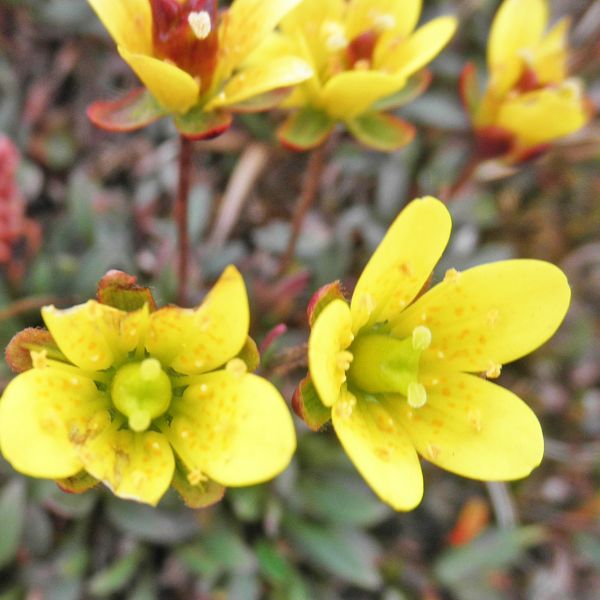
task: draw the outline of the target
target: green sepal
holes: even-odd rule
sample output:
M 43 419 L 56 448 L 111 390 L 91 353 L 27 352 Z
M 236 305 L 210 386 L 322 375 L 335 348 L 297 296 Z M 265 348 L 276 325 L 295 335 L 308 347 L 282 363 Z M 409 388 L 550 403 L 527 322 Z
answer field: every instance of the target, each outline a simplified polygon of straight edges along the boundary
M 346 123 L 349 130 L 358 141 L 371 149 L 386 152 L 392 152 L 402 148 L 412 141 L 415 135 L 415 129 L 412 125 L 397 117 L 384 113 L 374 113 L 366 113 L 353 120 Z
M 392 95 L 377 101 L 370 107 L 376 112 L 392 110 L 399 108 L 411 102 L 424 93 L 431 83 L 432 77 L 431 72 L 427 70 L 423 70 L 409 78 L 402 89 Z
M 97 293 L 97 298 L 100 303 L 128 312 L 139 310 L 145 305 L 149 306 L 150 312 L 156 310 L 156 304 L 151 291 L 148 287 L 138 286 L 136 277 L 121 271 L 115 270 L 111 270 L 104 275 L 98 284 Z
M 111 101 L 97 101 L 91 104 L 87 109 L 88 118 L 97 126 L 108 131 L 119 132 L 134 131 L 151 123 L 168 114 L 167 110 L 161 106 L 145 88 L 138 88 L 121 98 Z
M 257 344 L 251 337 L 247 337 L 246 342 L 236 357 L 239 358 L 246 364 L 248 372 L 254 372 L 260 366 L 261 356 Z
M 285 87 L 268 91 L 235 104 L 227 105 L 226 110 L 236 113 L 251 113 L 267 111 L 277 107 L 289 94 L 291 88 Z
M 211 480 L 207 480 L 194 485 L 189 482 L 185 469 L 182 465 L 178 464 L 174 472 L 174 476 L 172 482 L 172 486 L 179 494 L 188 508 L 197 509 L 205 508 L 218 502 L 223 498 L 225 491 L 225 487 Z
M 482 99 L 482 91 L 479 83 L 475 66 L 473 63 L 468 63 L 462 70 L 459 81 L 459 91 L 462 103 L 467 114 L 471 116 L 475 115 L 478 109 Z
M 175 124 L 180 134 L 185 137 L 193 140 L 210 139 L 217 137 L 226 131 L 232 125 L 232 117 L 231 113 L 218 110 L 207 112 L 200 106 L 190 110 L 185 115 L 175 115 Z
M 97 486 L 101 482 L 85 471 L 83 470 L 78 473 L 70 477 L 62 479 L 56 480 L 55 481 L 59 488 L 66 493 L 75 494 L 81 494 Z
M 31 355 L 31 351 L 46 351 L 49 357 L 61 360 L 66 360 L 63 354 L 61 353 L 50 332 L 42 328 L 26 328 L 14 336 L 9 343 L 6 349 L 5 354 L 6 361 L 13 372 L 20 373 L 28 370 L 33 367 Z
M 325 406 L 322 402 L 312 382 L 310 375 L 307 375 L 298 385 L 292 399 L 292 407 L 294 411 L 307 425 L 311 430 L 316 431 L 320 430 L 331 418 L 331 409 Z
M 323 111 L 310 107 L 305 107 L 290 115 L 284 123 L 277 129 L 277 136 L 280 142 L 286 147 L 292 150 L 299 151 L 304 151 L 312 149 L 324 143 L 334 130 L 336 121 L 331 118 Z
M 337 299 L 345 300 L 343 289 L 340 281 L 338 280 L 325 285 L 315 292 L 311 298 L 307 307 L 307 316 L 310 327 L 312 327 L 318 316 L 329 303 Z

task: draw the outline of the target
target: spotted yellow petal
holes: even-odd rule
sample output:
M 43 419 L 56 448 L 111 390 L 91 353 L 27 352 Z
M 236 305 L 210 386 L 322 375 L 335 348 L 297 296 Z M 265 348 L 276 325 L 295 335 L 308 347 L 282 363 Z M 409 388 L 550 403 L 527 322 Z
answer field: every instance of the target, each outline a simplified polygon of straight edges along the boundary
M 151 94 L 164 108 L 177 113 L 185 113 L 199 101 L 200 83 L 189 74 L 173 64 L 154 57 L 139 53 L 132 52 L 120 45 L 118 50 L 122 57 L 134 71 Z
M 365 112 L 378 100 L 389 96 L 401 89 L 405 83 L 404 76 L 398 76 L 376 71 L 369 71 L 355 70 L 343 72 L 331 78 L 323 88 L 319 103 L 330 116 L 343 120 L 350 120 Z
M 91 300 L 83 304 L 62 311 L 50 305 L 42 309 L 42 317 L 62 353 L 74 364 L 84 370 L 93 371 L 106 369 L 123 360 L 127 353 L 136 347 L 144 317 L 147 313 L 147 308 L 128 313 Z
M 515 134 L 521 146 L 533 146 L 549 142 L 574 132 L 583 127 L 587 121 L 587 116 L 578 82 L 568 81 L 557 87 L 547 88 L 527 93 L 505 100 L 500 107 L 496 122 L 498 126 Z
M 511 392 L 486 380 L 471 375 L 452 372 L 428 372 L 421 377 L 428 394 L 427 404 L 419 409 L 411 409 L 402 397 L 387 399 L 386 404 L 402 425 L 420 454 L 429 461 L 445 469 L 460 475 L 481 480 L 511 480 L 527 476 L 542 461 L 544 444 L 540 424 L 532 410 L 519 398 Z
M 344 300 L 335 300 L 326 306 L 316 320 L 310 332 L 308 354 L 309 368 L 312 380 L 321 400 L 325 406 L 332 406 L 339 397 L 341 387 L 345 380 L 344 358 L 339 356 L 353 341 L 350 309 Z
M 411 202 L 398 216 L 366 266 L 357 284 L 352 299 L 351 306 L 354 332 L 364 326 L 370 326 L 380 322 L 395 321 L 400 313 L 415 297 L 428 279 L 435 265 L 439 259 L 448 241 L 451 228 L 451 220 L 449 212 L 441 202 L 430 196 Z
M 546 0 L 504 0 L 495 17 L 490 32 L 488 43 L 488 65 L 492 76 L 491 85 L 500 94 L 509 89 L 516 81 L 520 75 L 524 51 L 531 50 L 541 41 L 548 19 L 548 9 Z
M 379 68 L 392 72 L 398 77 L 407 78 L 421 69 L 434 59 L 447 44 L 454 34 L 457 27 L 457 19 L 448 16 L 434 19 L 418 29 L 408 38 L 391 38 L 387 45 L 379 45 L 375 57 L 375 65 Z
M 82 443 L 78 448 L 78 454 L 87 472 L 105 484 L 119 497 L 149 504 L 156 505 L 171 483 L 175 466 L 173 453 L 167 439 L 163 434 L 151 431 L 136 433 L 126 430 L 118 430 L 114 427 L 109 427 L 101 434 Z
M 313 72 L 311 67 L 304 61 L 294 56 L 281 56 L 270 61 L 243 70 L 234 76 L 225 86 L 221 93 L 207 105 L 207 111 L 220 107 L 224 107 L 243 102 L 261 94 L 275 89 L 289 87 L 303 81 L 312 76 Z
M 417 454 L 405 430 L 394 414 L 376 400 L 372 401 L 345 391 L 343 397 L 337 402 L 332 411 L 332 420 L 335 431 L 346 452 L 358 470 L 376 494 L 385 502 L 397 510 L 410 510 L 420 503 L 423 493 L 423 482 L 421 469 Z
M 244 282 L 238 270 L 234 266 L 229 266 L 197 309 L 193 310 L 174 307 L 166 307 L 151 314 L 146 343 L 146 347 L 149 353 L 160 360 L 164 366 L 169 366 L 181 373 L 190 374 L 206 372 L 223 365 L 230 359 L 236 356 L 246 341 L 249 328 L 249 311 L 247 294 Z
M 270 0 L 266 2 L 262 0 L 235 0 L 227 11 L 222 15 L 219 30 L 219 53 L 218 80 L 226 80 L 237 66 L 241 64 L 260 44 L 273 30 L 282 18 L 291 10 L 299 4 L 300 0 Z
M 414 30 L 419 19 L 422 7 L 422 0 L 350 0 L 346 25 L 348 36 L 351 40 L 365 32 L 371 30 L 379 31 L 393 30 L 396 35 L 407 36 Z
M 291 416 L 282 397 L 273 385 L 261 377 L 239 371 L 220 370 L 197 377 L 197 382 L 186 389 L 182 399 L 172 406 L 173 421 L 168 432 L 171 443 L 190 471 L 192 477 L 201 478 L 205 476 L 225 486 L 240 486 L 257 484 L 273 478 L 287 467 L 295 449 L 295 433 Z
M 106 401 L 98 391 L 93 381 L 80 375 L 60 371 L 48 367 L 31 369 L 17 376 L 7 387 L 0 401 L 0 447 L 5 458 L 17 470 L 29 476 L 57 479 L 69 477 L 82 470 L 82 465 L 70 437 L 73 427 L 82 427 L 83 422 L 93 417 L 94 413 L 105 406 Z
M 87 0 L 117 44 L 135 53 L 152 54 L 152 14 L 149 0 Z
M 475 372 L 494 371 L 496 366 L 516 359 L 529 353 L 550 338 L 562 321 L 569 306 L 570 289 L 565 276 L 560 269 L 547 262 L 523 259 L 503 261 L 479 266 L 460 273 L 453 271 L 448 273 L 444 281 L 431 289 L 402 314 L 391 333 L 405 338 L 417 325 L 424 324 L 432 331 L 432 345 L 421 358 L 432 365 L 439 361 L 447 368 Z

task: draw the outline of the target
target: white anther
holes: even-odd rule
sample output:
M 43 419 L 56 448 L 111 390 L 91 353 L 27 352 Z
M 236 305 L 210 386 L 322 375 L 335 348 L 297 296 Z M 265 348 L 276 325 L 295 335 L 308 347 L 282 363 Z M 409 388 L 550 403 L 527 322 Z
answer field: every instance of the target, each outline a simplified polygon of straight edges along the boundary
M 199 40 L 204 40 L 210 35 L 212 28 L 211 17 L 207 11 L 200 11 L 198 12 L 191 12 L 188 16 L 188 23 L 194 34 Z
M 431 331 L 427 326 L 419 325 L 413 329 L 412 336 L 412 345 L 414 350 L 423 351 L 430 347 L 432 340 L 432 335 Z
M 409 405 L 413 408 L 420 408 L 426 404 L 427 400 L 427 393 L 425 387 L 421 383 L 415 382 L 409 383 L 408 390 L 407 401 Z

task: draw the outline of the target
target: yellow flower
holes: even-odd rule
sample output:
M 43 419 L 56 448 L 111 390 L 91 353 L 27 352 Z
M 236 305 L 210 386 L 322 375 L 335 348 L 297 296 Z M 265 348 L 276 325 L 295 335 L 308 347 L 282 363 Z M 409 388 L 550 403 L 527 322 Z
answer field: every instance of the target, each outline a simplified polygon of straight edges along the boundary
M 298 86 L 284 105 L 297 110 L 278 132 L 282 142 L 291 147 L 303 149 L 317 146 L 329 135 L 337 122 L 343 122 L 358 140 L 379 150 L 391 150 L 409 142 L 414 135 L 413 127 L 382 111 L 404 104 L 423 91 L 429 80 L 424 76 L 417 76 L 448 42 L 456 30 L 456 20 L 451 17 L 437 18 L 415 30 L 421 11 L 421 0 L 305 0 L 284 18 L 281 24 L 282 33 L 271 36 L 258 51 L 258 60 L 290 52 L 303 58 L 313 66 L 314 76 Z
M 217 13 L 217 0 L 88 0 L 117 44 L 119 53 L 135 72 L 152 96 L 137 91 L 122 101 L 94 103 L 87 112 L 96 124 L 112 130 L 128 130 L 142 126 L 165 114 L 173 114 L 177 126 L 183 134 L 195 138 L 213 136 L 227 128 L 231 122 L 231 111 L 245 112 L 269 108 L 281 100 L 280 91 L 306 79 L 313 73 L 306 63 L 295 56 L 281 55 L 267 63 L 257 64 L 250 68 L 240 68 L 242 62 L 273 29 L 284 15 L 297 4 L 300 0 L 235 0 L 230 8 L 222 14 Z
M 551 264 L 535 260 L 509 260 L 476 267 L 462 272 L 448 271 L 443 281 L 419 297 L 447 243 L 452 223 L 445 205 L 431 197 L 412 201 L 396 219 L 359 279 L 350 304 L 340 297 L 338 285 L 321 291 L 311 309 L 312 328 L 308 348 L 310 379 L 302 384 L 294 399 L 295 408 L 315 430 L 331 417 L 336 434 L 353 463 L 380 498 L 398 510 L 413 509 L 422 499 L 423 483 L 418 455 L 445 469 L 466 477 L 484 480 L 510 480 L 526 476 L 543 458 L 543 439 L 539 421 L 525 403 L 514 394 L 480 376 L 498 377 L 502 365 L 531 352 L 554 333 L 567 311 L 571 292 L 563 272 Z
M 151 312 L 147 302 L 140 308 L 127 312 L 93 301 L 62 311 L 48 305 L 41 312 L 55 345 L 39 343 L 40 330 L 30 340 L 32 367 L 16 376 L 6 389 L 0 402 L 0 449 L 16 470 L 34 477 L 55 479 L 66 488 L 76 489 L 78 480 L 102 481 L 118 496 L 155 505 L 172 483 L 186 497 L 218 495 L 221 486 L 241 486 L 259 483 L 274 477 L 288 465 L 296 445 L 292 419 L 278 390 L 263 378 L 249 373 L 243 359 L 249 327 L 248 302 L 244 283 L 238 271 L 230 265 L 198 309 L 186 309 L 170 306 Z
M 488 155 L 506 155 L 509 161 L 524 160 L 546 149 L 550 143 L 583 127 L 590 118 L 590 112 L 579 80 L 567 78 L 569 19 L 564 17 L 547 32 L 548 8 L 546 0 L 505 0 L 498 11 L 491 28 L 488 44 L 489 83 L 482 98 L 477 98 L 474 68 L 468 65 L 463 76 L 463 93 L 483 150 Z

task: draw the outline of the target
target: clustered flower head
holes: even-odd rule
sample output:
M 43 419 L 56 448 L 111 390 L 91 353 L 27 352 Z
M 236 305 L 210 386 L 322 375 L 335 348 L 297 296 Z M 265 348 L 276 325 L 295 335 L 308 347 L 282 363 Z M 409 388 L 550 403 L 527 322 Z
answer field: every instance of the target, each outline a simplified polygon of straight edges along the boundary
M 25 259 L 35 253 L 40 243 L 40 231 L 37 223 L 25 216 L 25 202 L 17 181 L 17 171 L 20 160 L 19 152 L 11 140 L 4 135 L 0 135 L 0 266 L 5 269 L 9 280 L 17 281 L 22 278 Z M 19 252 L 18 245 L 23 246 Z
M 31 329 L 18 334 L 6 350 L 9 363 L 20 372 L 7 387 L 0 403 L 0 449 L 15 469 L 30 476 L 54 479 L 66 490 L 81 491 L 102 481 L 118 496 L 155 505 L 172 483 L 191 506 L 202 506 L 220 499 L 224 486 L 252 485 L 272 478 L 287 466 L 295 448 L 295 434 L 291 416 L 279 392 L 268 381 L 249 372 L 256 367 L 258 352 L 248 336 L 249 312 L 244 282 L 235 267 L 228 267 L 202 304 L 194 310 L 169 306 L 156 310 L 148 290 L 135 287 L 135 279 L 118 272 L 109 273 L 99 285 L 99 299 L 63 311 L 49 305 L 41 311 L 48 331 Z
M 295 409 L 315 430 L 331 419 L 335 432 L 351 460 L 379 497 L 398 510 L 412 510 L 420 501 L 424 490 L 419 455 L 432 463 L 463 476 L 483 480 L 509 480 L 524 477 L 542 461 L 543 439 L 539 422 L 527 405 L 513 393 L 487 380 L 500 375 L 502 365 L 531 352 L 548 339 L 562 322 L 570 301 L 570 290 L 564 274 L 551 263 L 534 260 L 508 260 L 480 266 L 461 272 L 450 269 L 441 283 L 419 296 L 446 245 L 452 227 L 449 212 L 440 201 L 430 197 L 412 201 L 397 218 L 360 276 L 349 305 L 336 283 L 322 289 L 311 304 L 309 318 L 312 325 L 308 352 L 310 375 L 298 388 L 294 400 Z
M 481 95 L 475 76 L 474 65 L 468 65 L 463 74 L 461 83 L 463 98 L 479 139 L 480 150 L 487 156 L 502 156 L 509 162 L 518 162 L 540 154 L 554 141 L 581 129 L 591 118 L 590 103 L 584 95 L 582 82 L 568 76 L 568 50 L 569 18 L 562 18 L 548 30 L 548 5 L 546 0 L 504 0 L 495 17 L 489 36 L 487 57 L 489 77 L 485 93 Z
M 242 63 L 287 12 L 301 0 L 235 0 L 229 9 L 220 14 L 216 0 L 88 0 L 117 44 L 119 53 L 135 72 L 147 90 L 140 89 L 115 102 L 97 102 L 89 107 L 88 114 L 94 123 L 107 129 L 124 131 L 139 128 L 167 114 L 172 115 L 179 130 L 185 136 L 198 139 L 217 136 L 231 125 L 233 112 L 250 112 L 269 109 L 281 101 L 282 92 L 313 74 L 308 64 L 296 56 L 281 55 L 270 61 L 246 67 Z
M 359 141 L 372 148 L 385 151 L 395 150 L 414 139 L 414 127 L 384 111 L 401 106 L 418 96 L 427 86 L 430 77 L 422 70 L 441 51 L 455 32 L 456 20 L 452 17 L 439 17 L 415 30 L 421 11 L 421 0 L 305 0 L 284 18 L 281 24 L 282 34 L 273 34 L 258 51 L 255 60 L 265 60 L 288 52 L 304 58 L 313 67 L 314 75 L 295 89 L 283 106 L 294 110 L 278 132 L 281 142 L 292 148 L 305 150 L 319 145 L 331 134 L 337 123 L 342 122 Z

